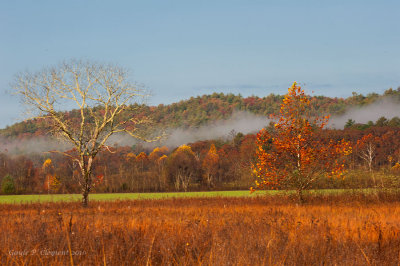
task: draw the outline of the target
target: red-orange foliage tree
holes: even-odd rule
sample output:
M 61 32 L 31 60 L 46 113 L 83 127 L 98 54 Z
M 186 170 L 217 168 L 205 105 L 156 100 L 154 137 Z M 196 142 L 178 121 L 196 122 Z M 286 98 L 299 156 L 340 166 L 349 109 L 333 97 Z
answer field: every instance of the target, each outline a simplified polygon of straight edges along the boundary
M 274 132 L 270 132 L 264 129 L 258 133 L 256 143 L 257 147 L 256 154 L 256 162 L 253 166 L 253 171 L 256 176 L 256 188 L 261 189 L 267 188 L 272 189 L 284 188 L 289 189 L 296 189 L 300 201 L 303 201 L 302 192 L 307 189 L 319 178 L 324 175 L 342 177 L 344 170 L 344 155 L 351 154 L 351 147 L 349 143 L 343 140 L 338 142 L 328 141 L 323 141 L 317 137 L 316 132 L 324 128 L 329 118 L 328 116 L 322 117 L 312 117 L 309 112 L 310 108 L 310 99 L 296 82 L 289 89 L 282 102 L 278 119 L 274 126 Z

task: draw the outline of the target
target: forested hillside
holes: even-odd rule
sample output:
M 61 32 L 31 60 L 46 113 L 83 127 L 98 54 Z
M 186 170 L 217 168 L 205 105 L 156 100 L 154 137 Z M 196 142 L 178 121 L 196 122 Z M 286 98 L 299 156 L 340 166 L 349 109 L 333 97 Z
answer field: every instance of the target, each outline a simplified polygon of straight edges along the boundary
M 154 122 L 153 126 L 157 128 L 194 128 L 217 120 L 228 119 L 236 111 L 247 111 L 259 115 L 267 116 L 278 111 L 282 100 L 283 96 L 279 95 L 271 94 L 265 97 L 261 97 L 253 96 L 244 98 L 240 95 L 217 93 L 195 97 L 175 103 L 167 105 L 150 106 L 142 105 L 131 106 L 125 115 L 128 116 L 150 117 Z M 345 98 L 334 98 L 323 96 L 311 96 L 311 113 L 320 114 L 340 115 L 352 108 L 366 106 L 383 99 L 389 99 L 400 104 L 400 87 L 396 90 L 390 89 L 381 94 L 373 93 L 365 95 L 354 93 L 351 97 Z M 47 135 L 49 132 L 46 121 L 40 120 L 28 120 L 30 121 L 21 122 L 0 130 L 0 135 L 4 137 L 18 138 Z M 73 121 L 78 121 L 80 115 L 75 109 L 65 114 Z M 102 112 L 99 108 L 98 112 Z
M 170 191 L 248 189 L 253 183 L 252 165 L 255 153 L 255 135 L 233 132 L 228 137 L 197 141 L 179 147 L 173 146 L 166 147 L 159 143 L 154 146 L 144 146 L 140 144 L 123 146 L 114 146 L 101 152 L 94 162 L 94 188 L 96 192 Z M 331 180 L 324 178 L 315 184 L 315 188 L 399 187 L 400 151 L 400 120 L 397 116 L 390 119 L 382 117 L 377 120 L 362 123 L 349 119 L 343 128 L 322 130 L 315 136 L 323 140 L 337 140 L 344 139 L 350 142 L 354 151 L 348 158 L 346 165 L 348 172 L 345 179 Z M 264 98 L 235 96 L 216 93 L 194 98 L 169 105 L 160 105 L 156 107 L 142 106 L 130 106 L 127 116 L 135 114 L 142 117 L 148 116 L 152 118 L 156 128 L 195 128 L 218 120 L 230 118 L 235 111 L 246 111 L 266 117 L 270 114 L 278 112 L 282 101 L 282 96 L 272 94 Z M 32 148 L 30 152 L 12 152 L 3 147 L 0 153 L 0 180 L 3 194 L 21 193 L 66 193 L 79 191 L 76 180 L 79 173 L 76 163 L 63 154 L 43 152 Z M 400 103 L 400 89 L 395 90 L 389 89 L 383 95 L 371 94 L 365 96 L 354 93 L 352 97 L 344 99 L 319 96 L 311 97 L 311 113 L 337 115 L 358 107 L 369 106 L 374 103 L 389 99 L 393 103 Z M 14 125 L 1 130 L 4 143 L 10 140 L 30 139 L 36 144 L 40 139 L 49 140 L 41 137 L 48 134 L 47 121 L 32 120 Z M 78 123 L 81 116 L 74 110 L 64 114 L 72 125 Z M 76 156 L 76 149 L 66 150 L 67 155 Z M 23 141 L 13 141 L 21 146 L 25 145 Z M 268 130 L 274 131 L 274 127 L 269 126 Z M 95 112 L 103 112 L 100 108 Z

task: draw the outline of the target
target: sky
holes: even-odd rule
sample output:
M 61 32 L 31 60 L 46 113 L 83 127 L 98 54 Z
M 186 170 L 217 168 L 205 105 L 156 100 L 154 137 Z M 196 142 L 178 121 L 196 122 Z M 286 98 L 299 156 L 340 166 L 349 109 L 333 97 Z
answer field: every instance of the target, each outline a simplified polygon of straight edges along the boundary
M 365 94 L 372 92 L 382 93 L 387 89 L 400 87 L 400 21 L 398 17 L 400 1 L 370 1 L 366 0 L 328 1 L 298 1 L 294 0 L 260 1 L 251 0 L 175 1 L 162 0 L 130 1 L 71 0 L 65 1 L 21 0 L 2 0 L 0 7 L 0 129 L 26 118 L 18 97 L 11 94 L 10 85 L 18 72 L 28 70 L 34 72 L 70 59 L 84 59 L 107 63 L 114 63 L 130 69 L 134 80 L 146 86 L 153 94 L 147 103 L 152 105 L 167 104 L 195 96 L 217 92 L 263 96 L 273 93 L 284 94 L 293 81 L 297 81 L 309 92 L 319 95 L 347 97 L 353 92 Z

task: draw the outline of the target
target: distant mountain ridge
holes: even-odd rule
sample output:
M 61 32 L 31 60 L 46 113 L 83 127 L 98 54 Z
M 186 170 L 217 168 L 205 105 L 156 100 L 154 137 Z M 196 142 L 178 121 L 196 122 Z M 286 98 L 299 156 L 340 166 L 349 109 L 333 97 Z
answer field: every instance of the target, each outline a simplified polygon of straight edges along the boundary
M 153 121 L 156 128 L 194 128 L 219 120 L 229 119 L 235 111 L 244 111 L 263 116 L 268 116 L 274 113 L 278 113 L 284 95 L 273 94 L 263 97 L 254 96 L 246 97 L 239 95 L 219 93 L 212 93 L 214 94 L 194 97 L 167 105 L 161 104 L 157 106 L 137 105 L 132 106 L 135 112 L 130 113 L 128 111 L 125 115 L 134 115 L 150 117 Z M 312 110 L 309 110 L 314 114 L 322 114 L 341 115 L 351 108 L 367 106 L 380 100 L 389 98 L 400 105 L 400 86 L 397 90 L 391 89 L 386 90 L 383 94 L 371 93 L 367 95 L 358 94 L 353 92 L 352 96 L 345 98 L 337 98 L 322 96 L 310 96 Z M 49 135 L 49 128 L 45 121 L 33 119 L 17 123 L 0 130 L 0 136 L 10 138 L 19 138 Z M 68 116 L 75 120 L 79 118 L 77 110 L 68 111 Z

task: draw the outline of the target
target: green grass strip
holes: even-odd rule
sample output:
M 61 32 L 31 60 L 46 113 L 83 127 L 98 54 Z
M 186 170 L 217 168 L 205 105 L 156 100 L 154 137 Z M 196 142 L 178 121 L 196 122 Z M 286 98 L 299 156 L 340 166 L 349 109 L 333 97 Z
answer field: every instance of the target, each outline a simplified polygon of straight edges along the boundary
M 101 193 L 97 194 L 93 193 L 89 195 L 89 200 L 93 201 L 126 200 L 157 199 L 195 197 L 251 197 L 267 195 L 279 195 L 296 193 L 293 191 L 275 191 L 277 190 L 260 191 L 250 194 L 249 190 L 244 190 L 240 191 L 219 191 L 197 192 L 176 192 L 154 193 Z M 26 203 L 49 202 L 55 202 L 64 201 L 69 202 L 80 201 L 82 197 L 80 194 L 45 194 L 41 195 L 0 195 L 0 204 L 17 204 Z M 371 193 L 375 191 L 374 189 L 326 189 L 324 190 L 314 190 L 304 191 L 304 195 L 318 195 L 350 193 Z

